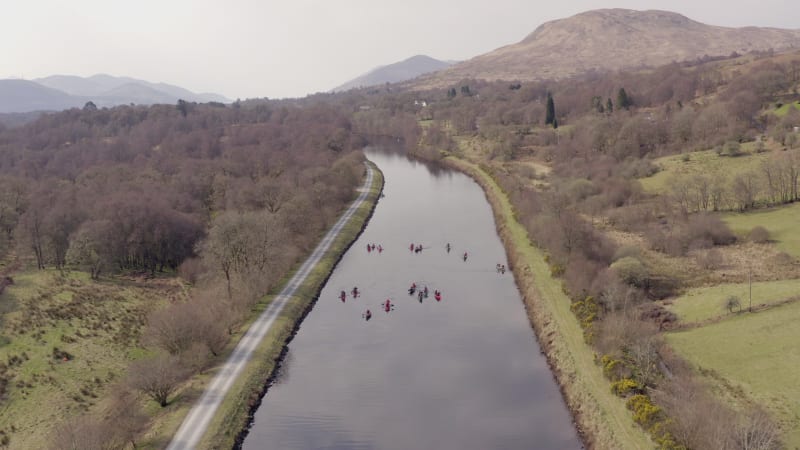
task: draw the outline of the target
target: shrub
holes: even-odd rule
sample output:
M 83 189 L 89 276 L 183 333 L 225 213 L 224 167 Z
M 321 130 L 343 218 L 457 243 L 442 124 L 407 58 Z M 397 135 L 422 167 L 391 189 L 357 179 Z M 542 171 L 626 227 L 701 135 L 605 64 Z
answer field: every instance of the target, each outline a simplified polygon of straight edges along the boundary
M 617 249 L 613 256 L 612 261 L 617 261 L 623 258 L 630 257 L 634 258 L 638 260 L 641 258 L 641 249 L 636 245 L 623 245 Z
M 602 366 L 604 375 L 609 379 L 615 381 L 620 379 L 620 373 L 624 371 L 625 367 L 624 361 L 618 359 L 611 355 L 606 354 L 602 356 L 601 361 Z
M 720 154 L 722 156 L 729 156 L 734 157 L 742 155 L 741 146 L 738 141 L 728 141 L 724 146 Z
M 723 264 L 723 257 L 721 253 L 716 249 L 711 249 L 697 254 L 696 259 L 697 263 L 703 268 L 709 270 L 714 270 L 720 268 Z
M 179 265 L 178 270 L 179 276 L 190 283 L 195 284 L 203 273 L 204 271 L 202 262 L 200 258 L 188 258 Z
M 765 243 L 769 241 L 770 237 L 768 230 L 762 226 L 755 226 L 748 234 L 748 240 L 755 243 Z
M 628 256 L 622 258 L 611 265 L 611 269 L 616 273 L 621 280 L 630 285 L 638 287 L 642 287 L 646 285 L 649 274 L 648 270 L 641 261 L 633 257 Z
M 724 307 L 729 313 L 733 313 L 734 308 L 741 311 L 741 302 L 737 296 L 729 296 L 724 302 Z
M 626 404 L 627 408 L 633 411 L 634 415 L 634 421 L 639 424 L 644 428 L 648 430 L 660 420 L 663 414 L 661 408 L 654 404 L 648 396 L 643 394 L 636 394 L 629 398 Z
M 611 389 L 614 394 L 621 397 L 626 397 L 632 394 L 638 393 L 641 389 L 640 385 L 634 380 L 629 378 L 624 378 L 619 380 L 612 383 Z
M 598 317 L 599 307 L 594 297 L 588 295 L 585 299 L 573 302 L 570 308 L 579 320 L 581 325 L 584 330 L 584 336 L 587 342 L 591 342 L 593 334 L 591 329 L 593 324 Z
M 734 243 L 736 239 L 729 227 L 718 217 L 711 214 L 702 213 L 691 216 L 688 222 L 687 232 L 688 241 L 693 242 L 702 239 L 710 240 L 715 245 L 728 245 Z

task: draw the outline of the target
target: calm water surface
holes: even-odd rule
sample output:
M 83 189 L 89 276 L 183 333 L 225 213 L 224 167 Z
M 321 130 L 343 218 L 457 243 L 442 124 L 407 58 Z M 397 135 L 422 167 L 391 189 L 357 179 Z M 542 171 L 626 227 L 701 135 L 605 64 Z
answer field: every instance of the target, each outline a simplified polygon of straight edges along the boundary
M 491 210 L 479 185 L 461 173 L 428 168 L 401 155 L 372 151 L 366 154 L 385 173 L 385 198 L 381 199 L 366 230 L 337 266 L 312 312 L 307 316 L 291 345 L 276 381 L 265 397 L 243 446 L 247 449 L 577 449 L 582 448 L 567 410 L 532 331 L 511 274 L 497 274 L 496 263 L 507 264 L 504 249 L 496 233 Z M 421 303 L 406 293 L 410 284 L 427 285 L 432 294 Z M 366 252 L 367 243 L 381 244 L 384 252 Z M 408 251 L 411 242 L 425 246 L 419 255 Z M 381 304 L 390 297 L 395 308 L 387 314 Z M 363 292 L 356 300 L 348 294 L 355 285 Z M 441 303 L 432 298 L 434 288 L 444 292 Z M 367 322 L 361 316 L 368 307 L 374 316 Z M 348 292 L 346 303 L 337 298 L 341 289 Z M 444 248 L 447 242 L 453 247 L 449 255 Z

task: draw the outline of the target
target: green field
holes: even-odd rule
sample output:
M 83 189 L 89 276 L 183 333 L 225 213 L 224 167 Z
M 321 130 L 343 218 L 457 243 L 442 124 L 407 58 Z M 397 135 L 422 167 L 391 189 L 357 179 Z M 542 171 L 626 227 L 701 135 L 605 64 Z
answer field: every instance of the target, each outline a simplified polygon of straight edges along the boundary
M 173 280 L 140 281 L 125 279 L 92 281 L 85 272 L 25 271 L 14 275 L 14 283 L 0 297 L 3 308 L 0 359 L 7 367 L 2 370 L 2 379 L 8 383 L 0 412 L 0 428 L 10 439 L 10 448 L 46 448 L 51 427 L 63 419 L 92 409 L 123 373 L 130 359 L 143 355 L 143 349 L 137 345 L 139 332 L 149 311 L 166 297 L 181 295 L 179 284 Z
M 797 102 L 782 105 L 780 108 L 776 108 L 774 112 L 774 114 L 775 114 L 780 117 L 784 117 L 789 112 L 789 108 L 793 106 L 796 110 L 800 110 L 800 101 L 795 101 Z
M 752 170 L 758 170 L 762 161 L 766 160 L 772 152 L 750 153 L 755 144 L 750 142 L 741 145 L 742 155 L 736 157 L 720 156 L 713 150 L 700 151 L 688 153 L 688 160 L 684 161 L 685 155 L 674 155 L 658 158 L 653 162 L 662 170 L 650 177 L 639 179 L 646 192 L 659 193 L 667 192 L 668 182 L 673 176 L 684 176 L 698 174 L 711 175 L 721 175 L 730 180 L 735 175 Z
M 677 315 L 682 323 L 693 323 L 716 318 L 730 314 L 723 306 L 725 300 L 731 296 L 736 296 L 740 299 L 742 310 L 747 309 L 749 297 L 749 283 L 734 283 L 714 286 L 690 289 L 687 293 L 675 299 L 669 309 Z M 765 304 L 773 304 L 800 295 L 800 279 L 763 282 L 753 282 L 752 287 L 753 307 Z
M 796 257 L 800 257 L 800 235 L 797 231 L 797 227 L 800 223 L 800 202 L 787 206 L 754 211 L 755 212 L 724 214 L 723 219 L 735 233 L 744 236 L 755 226 L 764 226 L 770 233 L 770 239 L 776 242 L 777 248 Z
M 739 405 L 748 398 L 765 406 L 780 421 L 788 448 L 800 448 L 800 384 L 797 379 L 798 369 L 800 365 L 800 324 L 800 302 L 793 302 L 788 304 L 757 313 L 735 315 L 721 322 L 694 329 L 666 334 L 667 341 L 681 355 L 698 368 L 713 371 L 712 384 L 730 387 L 728 393 L 738 400 Z M 740 389 L 744 397 L 736 392 Z

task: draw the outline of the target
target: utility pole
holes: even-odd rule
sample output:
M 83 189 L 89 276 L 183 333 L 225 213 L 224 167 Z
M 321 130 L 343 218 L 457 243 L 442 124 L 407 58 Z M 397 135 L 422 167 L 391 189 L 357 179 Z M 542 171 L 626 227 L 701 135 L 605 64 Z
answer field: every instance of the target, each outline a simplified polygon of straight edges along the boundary
M 753 313 L 752 312 L 752 267 L 749 263 L 748 268 L 748 274 L 749 294 L 749 312 Z

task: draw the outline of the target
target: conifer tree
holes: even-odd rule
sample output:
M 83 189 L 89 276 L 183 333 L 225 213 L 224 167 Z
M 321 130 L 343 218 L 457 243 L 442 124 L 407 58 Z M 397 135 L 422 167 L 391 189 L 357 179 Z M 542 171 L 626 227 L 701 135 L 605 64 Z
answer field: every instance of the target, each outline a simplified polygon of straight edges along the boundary
M 550 125 L 554 123 L 555 119 L 555 112 L 554 101 L 550 93 L 547 93 L 547 100 L 546 113 L 545 124 Z
M 632 106 L 632 102 L 626 92 L 624 88 L 620 88 L 618 93 L 617 100 L 617 107 L 620 109 L 628 109 Z

